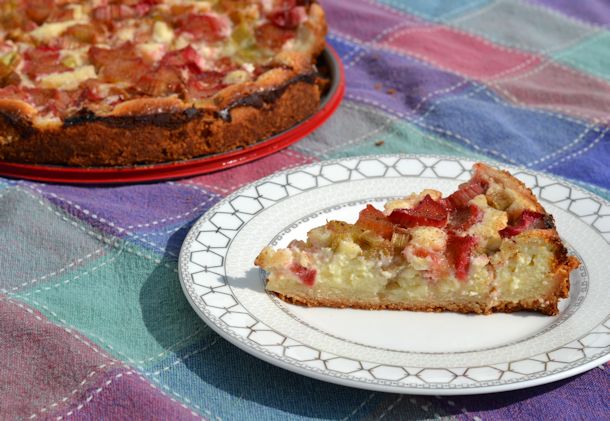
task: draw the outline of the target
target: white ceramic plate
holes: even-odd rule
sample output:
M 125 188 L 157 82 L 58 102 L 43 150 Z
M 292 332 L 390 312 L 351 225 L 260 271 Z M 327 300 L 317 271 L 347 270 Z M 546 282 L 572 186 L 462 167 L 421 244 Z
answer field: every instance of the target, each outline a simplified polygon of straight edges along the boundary
M 560 303 L 561 315 L 554 317 L 525 313 L 482 315 L 316 308 L 305 308 L 288 304 L 264 292 L 264 273 L 252 264 L 258 253 L 265 245 L 284 246 L 292 239 L 305 237 L 307 231 L 333 218 L 354 222 L 365 203 L 380 205 L 388 199 L 431 187 L 448 194 L 469 177 L 473 162 L 446 157 L 393 155 L 359 157 L 317 163 L 277 173 L 248 185 L 218 203 L 192 227 L 181 249 L 179 268 L 181 283 L 188 300 L 204 321 L 230 342 L 259 358 L 292 371 L 319 379 L 349 386 L 390 392 L 444 395 L 485 393 L 517 389 L 551 382 L 583 372 L 610 359 L 610 290 L 609 286 L 610 230 L 610 203 L 559 179 L 524 169 L 507 168 L 538 194 L 544 207 L 554 215 L 560 235 L 583 264 L 572 276 L 570 297 Z

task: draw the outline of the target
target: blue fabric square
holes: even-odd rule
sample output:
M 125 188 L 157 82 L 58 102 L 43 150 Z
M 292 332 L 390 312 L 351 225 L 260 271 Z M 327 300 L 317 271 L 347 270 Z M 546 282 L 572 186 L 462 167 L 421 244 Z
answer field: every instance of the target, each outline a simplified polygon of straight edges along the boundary
M 482 152 L 494 158 L 515 164 L 533 166 L 551 159 L 555 160 L 574 152 L 581 145 L 587 145 L 597 134 L 580 121 L 555 114 L 512 105 L 500 99 L 483 85 L 471 90 L 469 94 L 456 96 L 439 100 L 417 123 L 426 129 L 461 143 L 469 148 L 478 152 Z

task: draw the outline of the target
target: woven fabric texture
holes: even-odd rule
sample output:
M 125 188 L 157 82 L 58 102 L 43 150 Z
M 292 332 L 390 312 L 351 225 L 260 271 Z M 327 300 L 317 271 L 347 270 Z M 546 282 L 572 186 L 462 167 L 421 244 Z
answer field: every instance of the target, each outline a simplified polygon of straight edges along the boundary
M 515 164 L 561 176 L 608 199 L 610 195 L 610 3 L 604 0 L 575 1 L 439 0 L 322 0 L 329 22 L 328 42 L 339 52 L 345 67 L 347 90 L 342 106 L 324 126 L 293 146 L 268 157 L 232 169 L 178 181 L 116 187 L 85 187 L 63 186 L 0 178 L 0 419 L 78 419 L 241 420 L 331 419 L 335 420 L 414 419 L 504 420 L 509 419 L 608 419 L 610 372 L 607 365 L 567 380 L 515 392 L 447 398 L 386 394 L 342 387 L 299 376 L 256 359 L 221 339 L 194 314 L 180 289 L 176 263 L 181 244 L 190 226 L 208 209 L 240 186 L 283 168 L 331 158 L 380 153 L 435 153 Z

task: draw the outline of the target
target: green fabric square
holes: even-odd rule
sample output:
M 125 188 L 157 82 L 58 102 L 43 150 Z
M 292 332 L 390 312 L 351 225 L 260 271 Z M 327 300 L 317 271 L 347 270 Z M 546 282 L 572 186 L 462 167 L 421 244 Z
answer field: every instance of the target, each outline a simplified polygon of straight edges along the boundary
M 551 13 L 547 10 L 524 3 L 507 0 L 501 0 L 494 3 L 489 7 L 480 9 L 479 13 L 467 14 L 459 17 L 452 22 L 456 26 L 483 36 L 493 42 L 511 46 L 520 49 L 539 51 L 545 51 L 557 49 L 569 45 L 589 35 L 595 31 L 593 27 L 555 13 Z
M 436 154 L 457 156 L 461 156 L 473 159 L 489 159 L 481 154 L 477 154 L 455 143 L 449 142 L 439 137 L 429 134 L 409 123 L 394 120 L 385 130 L 372 136 L 363 138 L 358 143 L 349 145 L 343 149 L 337 150 L 327 155 L 328 158 L 337 158 L 350 156 L 376 154 L 393 154 L 397 153 L 422 154 Z
M 163 358 L 168 354 L 167 350 L 179 350 L 212 332 L 190 307 L 181 289 L 174 261 L 151 256 L 145 251 L 125 242 L 120 242 L 118 247 L 80 270 L 78 275 L 72 275 L 21 293 L 17 296 L 37 307 L 51 320 L 72 326 L 88 336 L 117 357 L 140 367 L 145 367 Z
M 610 81 L 610 33 L 606 32 L 602 32 L 597 35 L 569 49 L 555 55 L 556 59 L 571 66 Z

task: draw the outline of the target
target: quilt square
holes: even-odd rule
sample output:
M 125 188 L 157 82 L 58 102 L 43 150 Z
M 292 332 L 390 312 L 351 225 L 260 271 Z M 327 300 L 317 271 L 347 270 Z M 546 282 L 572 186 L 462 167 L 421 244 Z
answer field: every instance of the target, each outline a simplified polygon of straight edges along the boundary
M 602 32 L 565 51 L 559 52 L 554 55 L 555 59 L 594 76 L 605 79 L 610 82 L 610 33 L 606 32 Z
M 514 77 L 497 81 L 492 87 L 511 100 L 523 105 L 543 108 L 564 114 L 575 116 L 592 121 L 607 122 L 610 118 L 610 84 L 563 65 L 552 62 L 546 62 L 534 70 Z
M 425 115 L 425 119 L 418 124 L 431 131 L 439 133 L 477 152 L 481 152 L 510 163 L 529 166 L 541 163 L 551 158 L 556 159 L 566 155 L 597 136 L 593 128 L 582 122 L 551 113 L 542 112 L 513 105 L 502 100 L 485 86 L 480 86 L 466 95 L 461 95 L 438 101 L 433 109 Z
M 435 26 L 422 29 L 399 31 L 383 39 L 380 44 L 393 48 L 418 58 L 429 62 L 438 67 L 480 80 L 492 79 L 503 75 L 526 71 L 536 66 L 540 61 L 539 57 L 520 51 L 507 49 L 493 44 L 480 38 L 444 26 Z
M 425 112 L 430 103 L 444 96 L 464 91 L 471 83 L 467 78 L 445 70 L 439 69 L 434 66 L 408 56 L 383 50 L 381 51 L 372 51 L 359 55 L 352 66 L 346 68 L 346 77 L 350 82 L 347 91 L 348 95 L 360 96 L 384 105 L 400 113 L 408 115 L 417 115 Z
M 38 419 L 53 411 L 68 411 L 67 407 L 81 393 L 91 387 L 110 369 L 118 365 L 117 361 L 104 354 L 93 344 L 72 331 L 68 331 L 52 323 L 38 311 L 18 301 L 9 300 L 0 295 L 0 344 L 0 353 L 2 357 L 0 364 L 0 391 L 2 398 L 0 405 L 0 413 L 3 419 Z
M 38 284 L 54 280 L 59 277 L 69 275 L 84 265 L 104 256 L 108 250 L 108 246 L 101 241 L 86 233 L 87 228 L 77 220 L 71 218 L 42 197 L 36 191 L 23 187 L 0 190 L 0 267 L 2 271 L 0 278 L 0 290 L 10 293 L 37 286 Z M 44 253 L 39 249 L 44 244 Z
M 145 250 L 126 242 L 122 242 L 103 258 L 82 268 L 79 273 L 57 279 L 53 282 L 42 283 L 30 289 L 20 291 L 17 298 L 32 302 L 52 321 L 60 321 L 74 327 L 93 340 L 110 353 L 136 367 L 143 367 L 209 334 L 210 330 L 191 308 L 181 289 L 175 263 L 150 254 Z
M 483 7 L 492 0 L 469 0 L 457 1 L 435 0 L 413 0 L 409 1 L 389 0 L 380 0 L 380 2 L 388 5 L 394 8 L 430 19 L 447 19 L 461 14 L 468 13 L 479 8 Z
M 349 7 L 346 7 L 345 0 L 325 0 L 323 4 L 329 27 L 333 31 L 343 34 L 349 35 L 361 41 L 370 41 L 383 32 L 398 27 L 406 27 L 425 24 L 421 20 L 413 16 L 404 15 L 390 9 L 374 2 L 365 0 L 349 0 Z M 358 25 L 353 23 L 358 21 Z
M 462 28 L 482 35 L 495 42 L 521 49 L 530 50 L 538 52 L 556 50 L 572 44 L 594 32 L 595 28 L 547 11 L 524 3 L 502 0 L 483 9 L 478 13 L 473 13 L 456 19 L 451 22 Z
M 570 0 L 532 0 L 532 2 L 538 3 L 546 8 L 550 11 L 556 11 L 567 16 L 594 24 L 605 26 L 610 25 L 610 10 L 608 7 L 607 0 L 587 0 L 587 2 Z
M 40 185 L 38 191 L 58 206 L 97 229 L 116 236 L 128 238 L 143 233 L 160 230 L 165 226 L 175 224 L 181 221 L 187 221 L 201 214 L 218 200 L 218 196 L 203 189 L 196 189 L 173 182 L 112 187 L 81 187 L 58 185 Z

